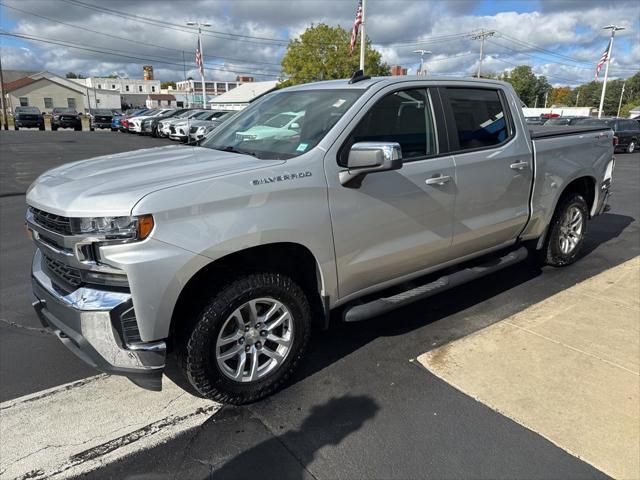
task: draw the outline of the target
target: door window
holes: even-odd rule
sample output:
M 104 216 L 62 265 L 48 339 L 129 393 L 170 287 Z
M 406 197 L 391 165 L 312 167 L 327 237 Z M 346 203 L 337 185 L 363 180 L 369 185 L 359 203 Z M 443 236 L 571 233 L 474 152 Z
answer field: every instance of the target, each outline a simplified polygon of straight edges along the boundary
M 457 133 L 457 138 L 460 150 L 472 150 L 494 146 L 505 142 L 510 136 L 504 108 L 497 90 L 465 88 L 447 88 L 447 95 Z
M 374 105 L 359 122 L 341 152 L 340 164 L 345 165 L 350 147 L 355 143 L 362 142 L 396 142 L 400 144 L 402 151 L 402 157 L 406 161 L 437 154 L 437 143 L 431 106 L 428 93 L 423 89 L 413 89 L 394 92 L 385 96 Z

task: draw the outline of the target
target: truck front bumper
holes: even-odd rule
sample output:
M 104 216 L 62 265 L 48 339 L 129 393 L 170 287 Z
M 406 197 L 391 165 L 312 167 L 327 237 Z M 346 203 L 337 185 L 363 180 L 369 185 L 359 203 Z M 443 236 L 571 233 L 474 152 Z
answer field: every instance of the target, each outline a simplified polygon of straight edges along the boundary
M 69 294 L 64 294 L 55 287 L 42 268 L 42 253 L 37 249 L 32 266 L 33 305 L 42 325 L 53 331 L 67 348 L 88 364 L 106 373 L 126 376 L 141 387 L 157 391 L 161 389 L 162 373 L 165 365 L 166 353 L 166 345 L 163 341 L 126 344 L 117 329 L 122 315 L 133 307 L 129 293 L 83 287 Z

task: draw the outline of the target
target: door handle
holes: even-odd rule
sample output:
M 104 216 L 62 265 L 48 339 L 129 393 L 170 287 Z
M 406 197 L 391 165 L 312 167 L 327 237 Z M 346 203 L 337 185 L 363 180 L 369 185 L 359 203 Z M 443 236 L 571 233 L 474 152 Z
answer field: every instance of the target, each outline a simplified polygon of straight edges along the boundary
M 428 185 L 443 185 L 447 183 L 451 180 L 451 176 L 438 174 L 439 175 L 426 179 L 425 183 Z
M 521 162 L 517 162 L 510 165 L 510 168 L 514 170 L 522 170 L 529 165 L 527 161 L 519 161 Z

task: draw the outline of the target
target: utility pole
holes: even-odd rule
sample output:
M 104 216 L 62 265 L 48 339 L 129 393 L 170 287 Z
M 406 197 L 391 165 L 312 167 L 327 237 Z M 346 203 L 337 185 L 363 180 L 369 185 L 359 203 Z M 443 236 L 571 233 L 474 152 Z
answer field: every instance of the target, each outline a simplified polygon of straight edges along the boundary
M 482 64 L 483 60 L 484 44 L 485 39 L 493 36 L 496 32 L 492 30 L 488 31 L 481 30 L 481 32 L 470 37 L 475 40 L 481 40 L 480 52 L 480 56 L 478 68 L 477 73 L 477 78 L 480 78 Z
M 426 71 L 424 67 L 424 55 L 427 54 L 431 54 L 432 52 L 428 50 L 418 49 L 420 50 L 414 50 L 413 53 L 421 54 L 420 55 L 420 69 L 418 73 L 418 75 L 422 76 L 426 76 Z
M 625 89 L 626 82 L 624 82 L 622 88 L 620 96 L 618 108 L 616 117 L 619 117 L 622 103 L 622 101 Z
M 203 109 L 206 109 L 206 96 L 205 85 L 204 64 L 204 60 L 203 47 L 201 39 L 201 33 L 202 27 L 210 27 L 211 24 L 198 21 L 196 22 L 187 22 L 186 24 L 189 26 L 198 26 L 198 46 L 200 55 L 201 63 L 200 71 L 201 75 L 202 87 L 202 95 Z
M 579 98 L 581 89 L 579 87 L 578 89 L 576 99 L 576 101 L 575 106 L 578 107 Z
M 544 105 L 545 110 L 547 107 L 548 93 L 548 89 L 546 92 L 545 90 Z
M 534 103 L 534 107 L 532 108 L 537 108 L 538 99 L 539 95 L 536 95 Z
M 365 46 L 366 41 L 365 28 L 365 8 L 366 0 L 362 0 L 362 16 L 360 28 L 360 38 L 361 42 L 360 49 L 360 57 L 359 66 L 360 70 L 364 73 L 365 65 Z
M 8 120 L 6 108 L 6 100 L 4 88 L 4 84 L 3 73 L 2 69 L 1 58 L 0 59 L 0 90 L 2 109 L 2 118 L 3 126 L 4 130 L 8 130 Z
M 620 30 L 624 30 L 624 27 L 620 27 L 616 25 L 609 25 L 601 28 L 604 29 L 611 29 L 611 35 L 606 62 L 605 73 L 602 90 L 600 103 L 598 113 L 598 118 L 601 118 L 605 96 L 608 73 L 612 50 L 614 37 L 615 37 L 615 32 Z

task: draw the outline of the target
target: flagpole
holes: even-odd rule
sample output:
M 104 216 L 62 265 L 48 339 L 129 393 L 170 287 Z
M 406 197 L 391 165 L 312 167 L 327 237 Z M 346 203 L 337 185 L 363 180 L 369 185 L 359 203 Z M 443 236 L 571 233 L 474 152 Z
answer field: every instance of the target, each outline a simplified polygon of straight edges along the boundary
M 607 55 L 604 80 L 601 95 L 600 103 L 598 113 L 598 118 L 601 118 L 602 114 L 608 76 L 609 65 L 611 60 L 611 55 L 615 33 L 616 31 L 625 29 L 623 27 L 619 27 L 615 25 L 610 25 L 602 28 L 605 29 L 611 29 L 611 37 Z
M 361 41 L 360 52 L 360 60 L 359 67 L 364 73 L 365 65 L 365 45 L 366 41 L 365 30 L 365 6 L 366 0 L 362 0 L 362 18 L 360 28 L 360 37 Z
M 624 82 L 622 88 L 620 96 L 619 104 L 616 117 L 617 116 L 618 118 L 620 115 L 621 106 L 625 89 L 626 82 Z
M 203 109 L 206 109 L 206 93 L 205 86 L 204 63 L 204 58 L 203 47 L 201 39 L 201 29 L 199 26 L 198 34 L 198 38 L 200 49 L 201 56 L 202 60 L 201 75 L 202 87 Z

